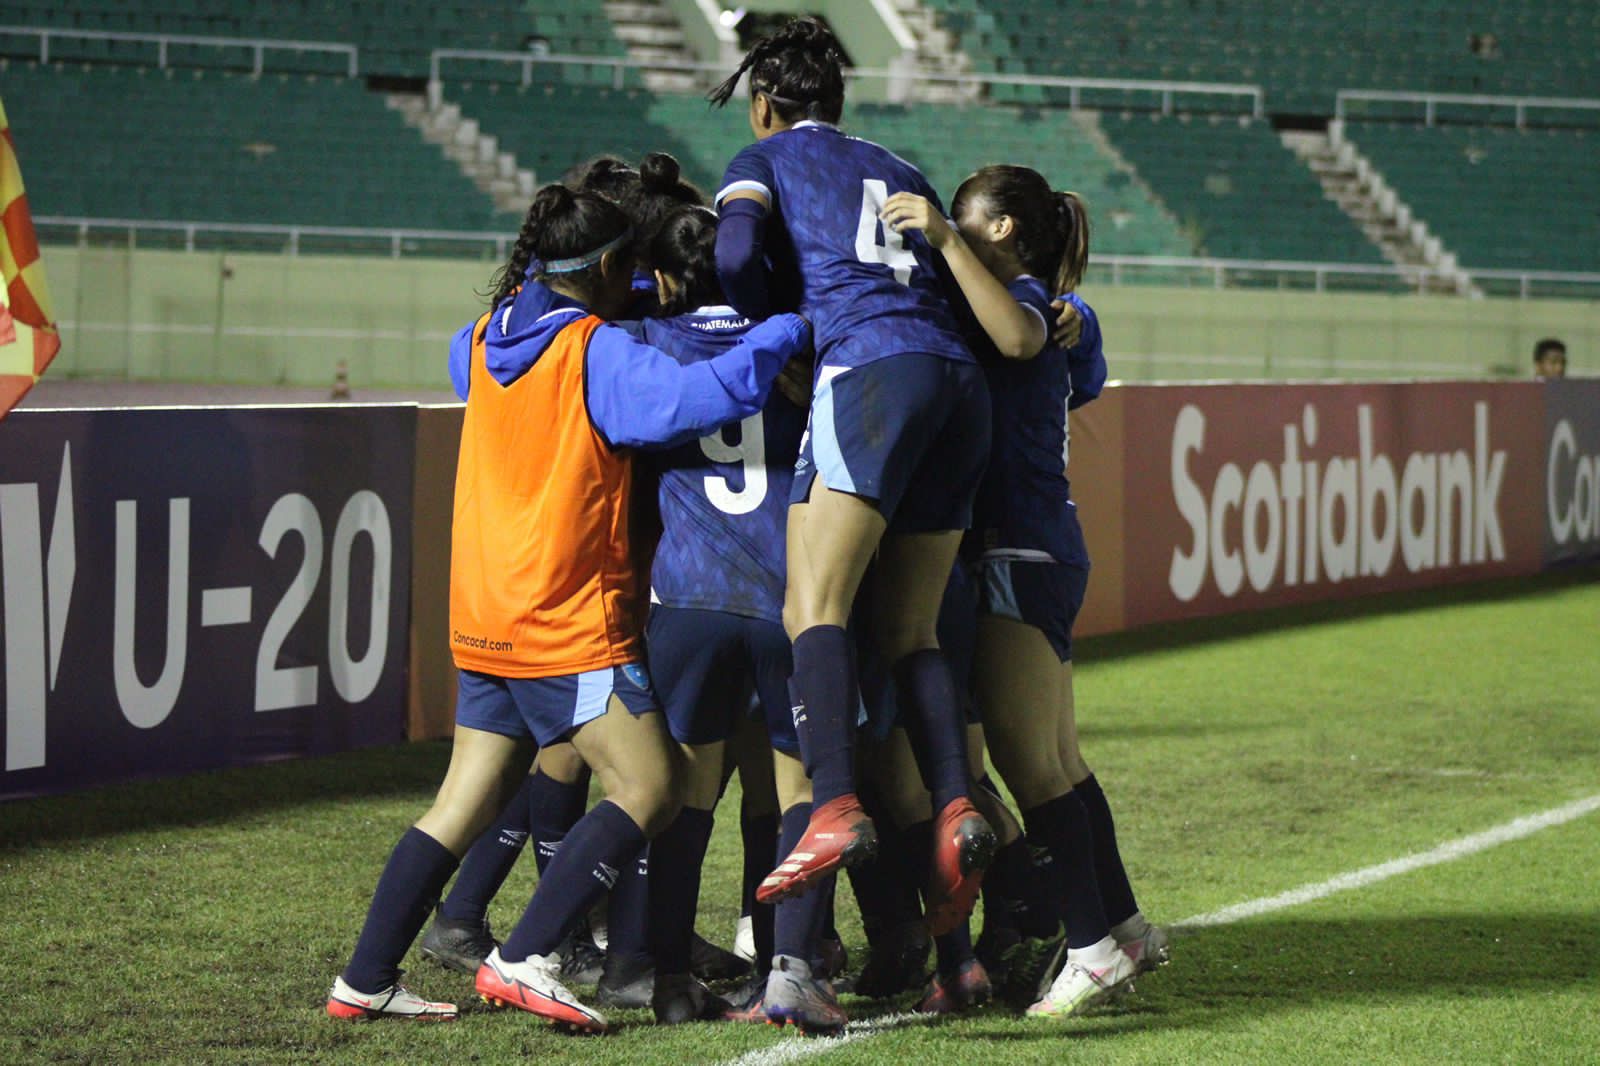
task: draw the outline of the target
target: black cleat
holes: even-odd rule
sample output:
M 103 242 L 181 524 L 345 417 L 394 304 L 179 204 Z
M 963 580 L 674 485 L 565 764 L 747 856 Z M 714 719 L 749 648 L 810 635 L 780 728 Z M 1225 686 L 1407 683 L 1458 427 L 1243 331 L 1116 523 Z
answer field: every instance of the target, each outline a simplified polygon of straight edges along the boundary
M 683 1024 L 689 1022 L 722 1020 L 732 1006 L 728 1001 L 710 991 L 704 983 L 689 973 L 659 977 L 655 980 L 651 1003 L 656 1022 L 665 1025 Z
M 869 948 L 866 961 L 849 988 L 854 994 L 877 999 L 894 997 L 908 991 L 921 988 L 928 975 L 928 960 L 933 943 L 921 921 L 913 921 L 884 932 Z
M 585 921 L 563 941 L 558 950 L 561 960 L 561 978 L 566 983 L 592 986 L 598 983 L 601 977 L 606 958 L 606 952 L 596 944 Z
M 608 954 L 603 972 L 597 984 L 596 1000 L 603 1006 L 624 1009 L 642 1009 L 651 1007 L 655 980 L 654 968 L 648 957 L 626 960 L 620 960 Z
M 455 921 L 444 917 L 436 907 L 434 919 L 419 944 L 421 956 L 446 968 L 475 976 L 483 962 L 500 944 L 492 935 L 487 918 L 480 923 Z
M 691 945 L 691 969 L 694 976 L 705 982 L 742 979 L 752 972 L 752 964 L 732 952 L 712 943 L 696 933 Z

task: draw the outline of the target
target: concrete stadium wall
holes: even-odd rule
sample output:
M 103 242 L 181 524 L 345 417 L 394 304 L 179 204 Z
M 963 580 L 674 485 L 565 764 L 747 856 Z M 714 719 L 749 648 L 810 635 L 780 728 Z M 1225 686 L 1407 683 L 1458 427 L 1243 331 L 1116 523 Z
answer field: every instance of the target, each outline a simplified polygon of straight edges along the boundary
M 448 388 L 443 359 L 449 335 L 475 315 L 496 262 L 450 259 L 307 256 L 46 246 L 43 257 L 63 328 L 63 350 L 49 373 L 53 377 L 327 386 L 339 361 L 345 361 L 353 387 Z M 1439 297 L 1309 293 L 1091 284 L 1083 292 L 1101 314 L 1113 376 L 1121 380 L 1473 378 L 1528 374 L 1533 341 L 1552 333 L 1567 340 L 1574 374 L 1600 372 L 1600 302 L 1487 300 L 1473 302 Z

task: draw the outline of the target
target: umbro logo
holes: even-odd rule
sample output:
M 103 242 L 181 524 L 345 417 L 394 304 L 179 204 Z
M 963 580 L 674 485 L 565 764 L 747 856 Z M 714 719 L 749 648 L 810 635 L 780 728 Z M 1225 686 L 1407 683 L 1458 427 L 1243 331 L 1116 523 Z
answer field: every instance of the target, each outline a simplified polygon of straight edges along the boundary
M 594 877 L 606 886 L 607 890 L 614 888 L 620 872 L 615 868 L 601 861 L 593 872 Z
M 501 829 L 498 835 L 498 840 L 503 846 L 520 848 L 524 845 L 529 835 L 528 831 Z
M 557 852 L 562 842 L 559 839 L 554 841 L 537 841 L 536 846 L 539 855 L 547 857 L 553 857 Z

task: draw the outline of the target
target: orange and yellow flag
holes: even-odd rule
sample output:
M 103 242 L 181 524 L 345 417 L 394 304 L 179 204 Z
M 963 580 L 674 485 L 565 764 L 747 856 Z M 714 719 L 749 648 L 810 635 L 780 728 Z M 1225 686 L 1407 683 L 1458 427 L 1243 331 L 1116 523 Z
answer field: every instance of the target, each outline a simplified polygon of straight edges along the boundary
M 61 345 L 51 312 L 49 295 L 9 124 L 0 101 L 0 278 L 5 283 L 0 298 L 0 417 L 10 410 L 38 379 Z

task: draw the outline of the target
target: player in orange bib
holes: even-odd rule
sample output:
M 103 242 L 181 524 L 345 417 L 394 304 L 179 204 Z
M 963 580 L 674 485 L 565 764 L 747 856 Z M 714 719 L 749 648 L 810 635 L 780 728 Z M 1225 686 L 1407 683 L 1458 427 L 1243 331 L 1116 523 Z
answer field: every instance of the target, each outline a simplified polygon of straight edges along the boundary
M 449 769 L 433 806 L 399 841 L 378 884 L 356 949 L 329 996 L 326 1011 L 337 1017 L 455 1018 L 454 1004 L 427 1002 L 399 985 L 399 965 L 465 850 L 492 821 L 525 777 L 536 747 L 567 740 L 599 777 L 607 796 L 569 832 L 517 927 L 476 974 L 480 995 L 580 1029 L 602 1031 L 608 1023 L 560 984 L 557 946 L 566 932 L 676 814 L 682 801 L 674 753 L 643 664 L 642 633 L 649 597 L 632 508 L 633 448 L 675 445 L 759 412 L 780 369 L 810 344 L 808 324 L 792 314 L 771 317 L 719 358 L 686 366 L 604 322 L 630 303 L 632 233 L 626 215 L 601 197 L 556 185 L 540 190 L 529 210 L 491 311 L 456 336 L 451 351 L 451 378 L 467 405 L 458 465 L 453 529 L 450 639 L 460 677 L 455 740 Z

